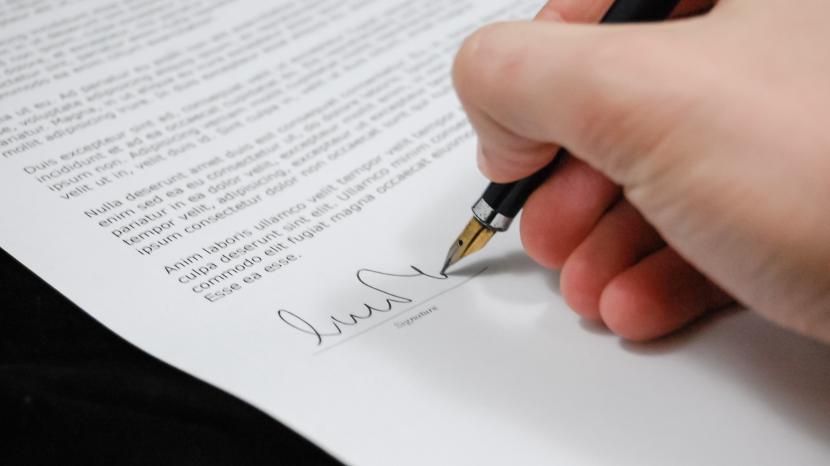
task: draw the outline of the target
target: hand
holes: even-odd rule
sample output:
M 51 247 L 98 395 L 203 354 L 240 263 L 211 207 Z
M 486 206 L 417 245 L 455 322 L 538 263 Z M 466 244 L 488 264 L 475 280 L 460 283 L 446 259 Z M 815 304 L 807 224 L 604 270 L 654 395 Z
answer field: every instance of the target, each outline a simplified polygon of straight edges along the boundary
M 526 203 L 521 224 L 523 242 L 530 255 L 543 266 L 562 268 L 561 285 L 565 300 L 583 317 L 602 320 L 613 331 L 630 340 L 651 339 L 673 331 L 706 312 L 737 302 L 788 328 L 830 343 L 830 44 L 830 3 L 825 0 L 724 0 L 703 16 L 648 25 L 585 25 L 600 18 L 612 0 L 551 0 L 539 17 L 548 21 L 504 23 L 485 27 L 466 40 L 455 61 L 454 78 L 458 93 L 480 140 L 479 166 L 489 178 L 503 183 L 525 177 L 549 162 L 560 143 L 574 154 Z M 698 0 L 680 6 L 685 13 L 707 6 Z

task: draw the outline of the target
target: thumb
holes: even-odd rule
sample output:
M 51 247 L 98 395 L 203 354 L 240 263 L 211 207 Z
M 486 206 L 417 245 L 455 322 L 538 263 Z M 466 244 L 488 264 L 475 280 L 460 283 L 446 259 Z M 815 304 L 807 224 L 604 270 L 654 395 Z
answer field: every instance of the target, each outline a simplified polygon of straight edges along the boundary
M 465 41 L 456 58 L 453 73 L 456 90 L 480 141 L 479 164 L 486 175 L 497 182 L 509 182 L 529 175 L 547 164 L 560 144 L 619 184 L 628 185 L 668 160 L 653 161 L 654 153 L 671 134 L 679 119 L 697 99 L 690 92 L 698 87 L 678 83 L 678 75 L 685 76 L 679 51 L 688 43 L 686 29 L 680 24 L 597 26 L 534 22 L 515 22 L 490 25 L 478 31 Z

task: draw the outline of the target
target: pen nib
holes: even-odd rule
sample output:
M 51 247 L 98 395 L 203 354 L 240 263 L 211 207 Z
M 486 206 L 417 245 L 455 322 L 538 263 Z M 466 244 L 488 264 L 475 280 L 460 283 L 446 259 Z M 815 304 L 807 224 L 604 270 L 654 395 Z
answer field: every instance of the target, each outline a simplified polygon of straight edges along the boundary
M 467 225 L 459 237 L 450 248 L 443 267 L 440 273 L 445 274 L 448 268 L 459 261 L 463 258 L 482 249 L 493 236 L 495 231 L 487 227 L 473 217 Z

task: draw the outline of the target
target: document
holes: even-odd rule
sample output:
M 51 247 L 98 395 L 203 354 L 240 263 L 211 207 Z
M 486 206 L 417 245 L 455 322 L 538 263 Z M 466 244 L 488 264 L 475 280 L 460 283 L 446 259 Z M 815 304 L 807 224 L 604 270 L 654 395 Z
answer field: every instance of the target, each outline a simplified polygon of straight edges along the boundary
M 655 345 L 629 345 L 570 313 L 559 294 L 557 274 L 538 268 L 523 254 L 516 227 L 446 276 L 439 273 L 448 245 L 471 215 L 469 208 L 486 183 L 474 163 L 475 136 L 453 92 L 450 66 L 461 41 L 478 26 L 498 20 L 531 18 L 541 6 L 541 0 L 338 0 L 257 2 L 252 0 L 35 0 L 0 4 L 0 246 L 99 321 L 145 351 L 262 409 L 349 465 L 607 464 L 612 465 L 719 464 L 826 465 L 830 454 L 830 350 L 786 333 L 745 312 L 733 312 Z

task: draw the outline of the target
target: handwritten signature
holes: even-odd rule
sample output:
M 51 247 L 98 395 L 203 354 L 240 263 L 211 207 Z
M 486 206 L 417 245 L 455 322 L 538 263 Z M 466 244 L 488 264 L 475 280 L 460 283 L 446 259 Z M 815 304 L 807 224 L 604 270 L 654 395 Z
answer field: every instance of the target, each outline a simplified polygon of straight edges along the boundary
M 367 269 L 358 270 L 355 276 L 361 285 L 374 291 L 376 295 L 377 303 L 363 302 L 361 312 L 349 313 L 345 318 L 329 315 L 322 326 L 315 325 L 299 315 L 286 309 L 280 309 L 277 316 L 287 325 L 297 331 L 308 335 L 315 341 L 317 346 L 321 346 L 327 338 L 342 336 L 345 328 L 354 327 L 380 313 L 389 313 L 404 305 L 415 303 L 415 299 L 374 285 L 369 281 L 372 276 L 388 277 L 409 279 L 424 278 L 431 280 L 440 281 L 449 280 L 446 274 L 434 275 L 426 273 L 414 266 L 409 266 L 414 273 L 396 274 Z

